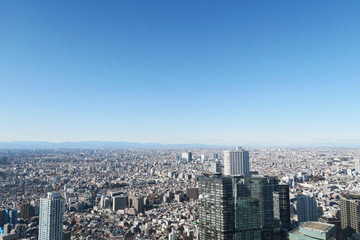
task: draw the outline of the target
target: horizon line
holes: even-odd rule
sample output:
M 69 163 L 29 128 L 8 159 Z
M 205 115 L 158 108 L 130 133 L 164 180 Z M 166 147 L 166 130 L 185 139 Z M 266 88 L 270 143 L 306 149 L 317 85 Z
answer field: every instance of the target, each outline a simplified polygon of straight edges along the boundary
M 240 146 L 251 148 L 360 148 L 360 143 L 346 143 L 348 144 L 332 142 L 334 143 L 321 143 L 289 144 L 258 144 L 254 143 L 234 144 L 217 144 L 195 143 L 171 143 L 149 142 L 143 142 L 121 141 L 117 141 L 95 140 L 73 141 L 58 141 L 60 142 L 43 140 L 36 141 L 28 140 L 16 140 L 14 141 L 0 141 L 0 144 L 7 144 L 11 145 L 18 144 L 39 144 L 39 145 L 47 143 L 48 144 L 60 145 L 63 144 L 82 144 L 90 143 L 97 144 L 95 143 L 104 144 L 115 144 L 120 143 L 124 144 L 145 145 L 152 145 L 175 146 L 196 146 L 209 147 L 226 148 Z M 43 148 L 45 146 L 40 146 L 37 148 Z M 1 149 L 7 149 L 5 148 L 0 146 Z M 17 148 L 14 145 L 13 148 Z M 94 146 L 90 147 L 94 149 Z M 103 147 L 102 145 L 98 147 Z M 86 148 L 85 146 L 81 148 Z

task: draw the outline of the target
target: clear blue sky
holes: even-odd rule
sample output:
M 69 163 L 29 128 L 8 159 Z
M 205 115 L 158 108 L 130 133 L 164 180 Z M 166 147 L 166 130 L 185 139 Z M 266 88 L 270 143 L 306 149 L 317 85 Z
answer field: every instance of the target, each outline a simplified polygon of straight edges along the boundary
M 87 140 L 182 143 L 229 144 L 240 145 L 293 145 L 327 143 L 360 143 L 360 1 L 299 1 L 167 1 L 15 1 L 0 1 L 0 141 L 80 141 Z

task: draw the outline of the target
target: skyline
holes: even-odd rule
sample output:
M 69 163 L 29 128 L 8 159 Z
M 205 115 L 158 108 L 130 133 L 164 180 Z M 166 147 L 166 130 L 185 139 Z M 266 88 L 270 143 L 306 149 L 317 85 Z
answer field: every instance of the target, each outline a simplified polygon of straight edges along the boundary
M 360 59 L 360 30 L 357 26 L 359 19 L 360 2 L 350 0 L 347 4 L 338 2 L 288 1 L 267 2 L 263 1 L 242 2 L 232 1 L 226 4 L 215 1 L 149 2 L 145 1 L 131 2 L 109 1 L 105 4 L 92 1 L 65 1 L 56 3 L 43 1 L 20 2 L 9 1 L 0 3 L 0 30 L 4 35 L 0 40 L 0 75 L 1 95 L 0 142 L 25 141 L 75 142 L 82 141 L 124 141 L 146 143 L 237 145 L 248 146 L 257 145 L 286 146 L 328 144 L 360 146 L 359 110 L 360 70 L 358 66 Z

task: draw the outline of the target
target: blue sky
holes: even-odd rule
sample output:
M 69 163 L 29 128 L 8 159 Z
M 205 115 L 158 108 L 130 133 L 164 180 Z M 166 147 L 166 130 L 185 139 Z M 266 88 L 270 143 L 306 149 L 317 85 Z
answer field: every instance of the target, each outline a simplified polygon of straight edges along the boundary
M 0 2 L 0 113 L 0 141 L 81 141 L 85 140 L 248 145 L 309 145 L 323 143 L 360 144 L 359 110 L 360 102 L 360 1 L 354 1 L 146 1 L 9 1 Z

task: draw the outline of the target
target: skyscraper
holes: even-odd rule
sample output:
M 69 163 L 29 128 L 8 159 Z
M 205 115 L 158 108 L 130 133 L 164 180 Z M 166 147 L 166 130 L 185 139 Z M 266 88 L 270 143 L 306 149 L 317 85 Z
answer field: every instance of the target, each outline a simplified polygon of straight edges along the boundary
M 298 223 L 300 223 L 308 221 L 316 221 L 317 219 L 317 203 L 315 199 L 309 196 L 305 195 L 301 195 L 297 197 L 297 203 L 296 203 L 298 219 Z
M 199 211 L 200 216 L 199 223 L 199 240 L 206 240 L 214 239 L 224 240 L 233 239 L 235 227 L 233 191 L 232 186 L 232 181 L 231 177 L 225 177 L 220 174 L 216 174 L 212 175 L 205 175 L 199 179 Z
M 40 208 L 39 231 L 39 240 L 62 240 L 63 236 L 63 223 L 64 203 L 63 199 L 60 197 L 59 193 L 55 192 L 50 192 L 52 193 L 48 193 L 47 198 L 40 199 Z
M 277 178 L 273 177 L 251 176 L 253 177 L 233 177 L 233 187 L 235 203 L 235 239 L 244 240 L 254 240 L 252 239 L 271 240 L 276 239 L 279 233 L 279 221 L 275 220 L 274 209 L 274 204 L 273 193 L 278 189 L 278 182 Z
M 360 159 L 355 159 L 355 171 L 360 173 Z
M 274 216 L 274 206 L 273 193 L 277 190 L 278 184 L 278 180 L 274 177 L 248 176 L 224 176 L 220 174 L 215 174 L 211 175 L 206 175 L 200 178 L 199 183 L 200 192 L 199 201 L 200 218 L 199 225 L 199 240 L 212 239 L 227 239 L 252 240 L 256 239 L 261 240 L 272 240 L 277 239 L 279 231 L 279 223 Z
M 236 147 L 236 151 L 224 151 L 224 175 L 248 175 L 249 173 L 249 152 L 244 150 L 240 147 Z
M 116 211 L 121 209 L 125 209 L 127 206 L 127 197 L 125 196 L 115 196 L 112 198 L 113 204 L 113 211 Z
M 340 199 L 341 225 L 345 238 L 347 237 L 351 237 L 353 233 L 360 232 L 360 195 L 356 194 L 350 194 L 346 196 L 345 196 Z
M 287 184 L 279 184 L 276 192 L 278 197 L 278 199 L 274 200 L 277 204 L 278 202 L 278 212 L 275 213 L 280 215 L 277 216 L 279 216 L 278 218 L 280 221 L 282 226 L 289 226 L 290 224 L 290 202 L 289 189 L 289 185 Z
M 14 226 L 17 224 L 17 219 L 18 215 L 17 210 L 11 209 L 3 209 L 5 210 L 0 210 L 0 231 L 1 233 L 4 229 L 3 228 L 5 224 L 10 224 Z
M 25 203 L 20 205 L 20 217 L 26 220 L 27 220 L 34 216 L 35 215 L 35 211 L 33 206 L 28 203 Z

